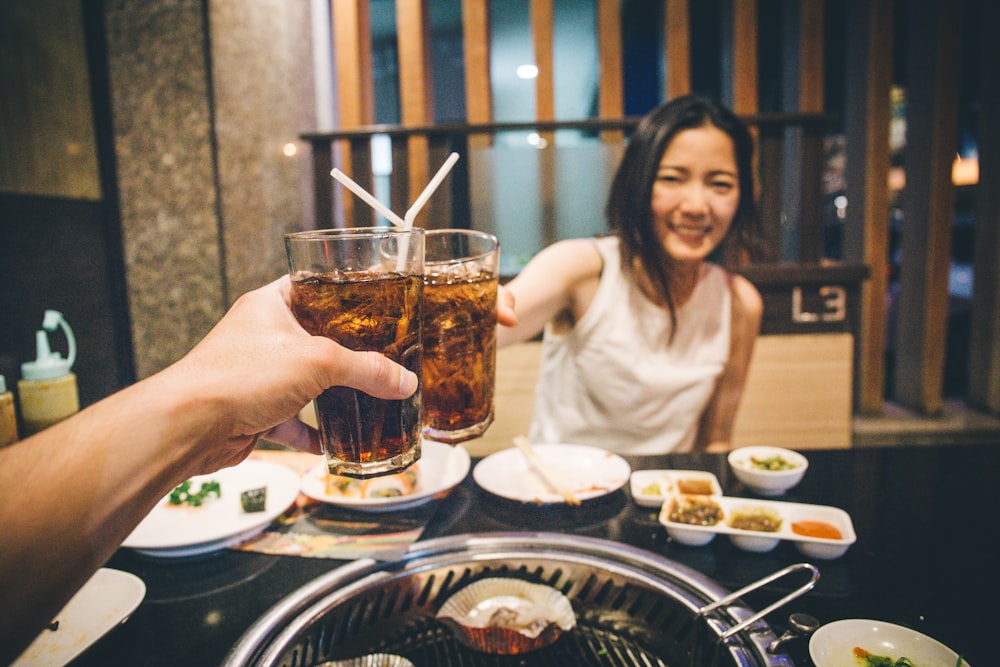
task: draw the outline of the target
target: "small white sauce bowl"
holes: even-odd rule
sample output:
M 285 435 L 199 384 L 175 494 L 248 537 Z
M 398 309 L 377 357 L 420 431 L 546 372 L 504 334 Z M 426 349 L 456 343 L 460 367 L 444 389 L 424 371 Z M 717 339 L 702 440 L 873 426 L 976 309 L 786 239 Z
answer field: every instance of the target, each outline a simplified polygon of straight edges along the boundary
M 808 468 L 808 459 L 797 451 L 776 447 L 753 446 L 734 449 L 728 454 L 728 462 L 737 479 L 756 494 L 763 496 L 780 496 L 800 482 Z M 752 459 L 770 459 L 779 456 L 795 467 L 785 470 L 767 470 L 757 467 L 752 463 Z

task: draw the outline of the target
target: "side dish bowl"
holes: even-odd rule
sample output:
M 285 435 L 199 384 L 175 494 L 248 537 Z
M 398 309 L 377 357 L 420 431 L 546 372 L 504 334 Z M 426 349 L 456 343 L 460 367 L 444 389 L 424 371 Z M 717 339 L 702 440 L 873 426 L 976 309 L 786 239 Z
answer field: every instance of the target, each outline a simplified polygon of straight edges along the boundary
M 654 470 L 638 470 L 631 473 L 630 480 L 630 490 L 634 502 L 643 507 L 661 507 L 666 497 L 675 494 L 714 495 L 722 495 L 723 491 L 716 476 L 710 472 L 698 470 Z
M 752 446 L 733 449 L 728 456 L 728 462 L 737 479 L 756 494 L 763 496 L 779 496 L 795 486 L 801 481 L 808 467 L 808 459 L 803 455 L 793 450 L 775 447 Z
M 959 655 L 937 640 L 905 627 L 876 620 L 858 619 L 847 619 L 823 625 L 810 637 L 809 648 L 810 658 L 817 667 L 855 667 L 860 663 L 855 656 L 855 649 L 860 649 L 876 656 L 883 656 L 895 661 L 905 657 L 915 665 L 942 665 L 948 667 L 960 664 L 964 667 L 971 667 L 964 659 L 959 663 Z
M 727 535 L 732 543 L 741 550 L 761 553 L 772 550 L 782 541 L 791 542 L 803 554 L 811 558 L 827 560 L 840 558 L 857 539 L 850 515 L 842 509 L 829 506 L 723 496 L 688 496 L 676 494 L 666 497 L 659 515 L 659 520 L 672 540 L 688 546 L 702 546 L 709 543 L 718 534 Z

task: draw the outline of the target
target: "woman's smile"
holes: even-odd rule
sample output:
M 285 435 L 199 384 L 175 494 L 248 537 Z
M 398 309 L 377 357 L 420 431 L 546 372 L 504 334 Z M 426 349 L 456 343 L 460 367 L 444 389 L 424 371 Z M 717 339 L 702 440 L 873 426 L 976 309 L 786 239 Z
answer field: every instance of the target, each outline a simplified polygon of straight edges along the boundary
M 668 254 L 676 261 L 702 261 L 714 250 L 726 235 L 739 203 L 739 185 L 734 146 L 731 137 L 714 126 L 700 126 L 680 131 L 672 140 L 662 156 L 653 186 L 651 208 L 658 225 L 660 237 Z

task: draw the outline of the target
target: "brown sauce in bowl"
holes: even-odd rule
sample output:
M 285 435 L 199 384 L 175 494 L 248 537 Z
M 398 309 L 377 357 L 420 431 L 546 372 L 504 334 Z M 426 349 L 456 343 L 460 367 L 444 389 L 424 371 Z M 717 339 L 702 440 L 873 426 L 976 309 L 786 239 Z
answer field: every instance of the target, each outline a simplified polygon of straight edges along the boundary
M 777 532 L 780 528 L 782 522 L 780 518 L 773 513 L 764 509 L 750 509 L 743 510 L 735 514 L 730 521 L 730 526 L 735 529 L 763 532 Z
M 699 495 L 711 495 L 714 490 L 713 486 L 709 480 L 697 479 L 681 479 L 676 482 L 679 492 L 684 494 Z
M 668 519 L 673 522 L 701 526 L 712 526 L 716 524 L 722 519 L 723 515 L 721 507 L 709 497 L 701 496 L 685 496 L 674 499 L 671 504 Z

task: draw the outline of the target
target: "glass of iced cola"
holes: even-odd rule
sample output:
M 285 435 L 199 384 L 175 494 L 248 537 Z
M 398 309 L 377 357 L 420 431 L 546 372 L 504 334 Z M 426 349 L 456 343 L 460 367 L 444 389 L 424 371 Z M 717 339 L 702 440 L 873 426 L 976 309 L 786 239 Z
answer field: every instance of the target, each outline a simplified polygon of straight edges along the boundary
M 499 268 L 499 246 L 496 237 L 483 232 L 459 229 L 443 229 L 426 231 L 422 325 L 423 351 L 422 391 L 424 436 L 450 445 L 481 436 L 493 421 L 496 355 L 496 314 Z
M 424 230 L 373 227 L 309 231 L 285 235 L 291 281 L 291 308 L 298 322 L 312 335 L 325 336 L 352 350 L 377 351 L 419 375 L 421 371 L 421 302 L 424 250 Z M 405 400 L 380 400 L 348 387 L 329 387 L 315 400 L 316 416 L 324 452 L 331 474 L 365 478 L 398 472 L 420 459 L 421 425 L 421 389 Z

